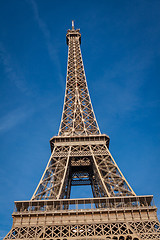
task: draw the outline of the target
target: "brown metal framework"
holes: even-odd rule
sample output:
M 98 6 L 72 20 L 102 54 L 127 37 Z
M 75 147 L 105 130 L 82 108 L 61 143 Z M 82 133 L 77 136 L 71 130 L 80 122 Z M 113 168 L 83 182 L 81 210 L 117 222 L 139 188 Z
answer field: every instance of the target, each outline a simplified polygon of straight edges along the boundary
M 81 36 L 80 32 L 73 27 L 72 30 L 68 30 L 66 37 L 68 46 L 68 59 L 67 74 L 66 87 L 62 117 L 58 135 L 61 141 L 53 143 L 55 138 L 51 139 L 52 149 L 51 157 L 46 168 L 38 186 L 31 200 L 38 199 L 48 199 L 70 198 L 70 193 L 71 185 L 80 185 L 91 184 L 93 195 L 94 197 L 113 196 L 135 195 L 135 194 L 124 177 L 114 160 L 109 151 L 109 136 L 98 137 L 102 136 L 99 129 L 92 106 L 87 85 L 80 47 Z M 92 135 L 94 137 L 93 141 L 90 140 Z M 74 144 L 72 143 L 71 136 L 74 140 Z M 85 136 L 82 138 L 78 138 L 78 136 Z M 69 139 L 65 137 L 69 135 Z M 106 141 L 108 142 L 108 146 L 106 145 Z
M 79 31 L 74 29 L 74 24 L 72 21 L 72 29 L 68 31 L 66 36 L 68 48 L 68 59 L 66 87 L 62 117 L 58 135 L 54 137 L 50 140 L 51 150 L 52 153 L 41 179 L 30 201 L 23 201 L 15 202 L 15 209 L 13 213 L 13 225 L 11 230 L 4 239 L 40 239 L 69 240 L 73 239 L 78 240 L 96 240 L 100 239 L 129 240 L 152 239 L 160 239 L 160 226 L 156 212 L 157 210 L 152 201 L 153 196 L 137 196 L 134 192 L 118 167 L 109 150 L 109 138 L 106 134 L 101 134 L 95 116 L 91 102 L 87 85 L 80 47 L 81 39 L 81 35 Z M 91 185 L 93 198 L 83 199 L 70 199 L 71 186 Z
M 95 135 L 100 134 L 100 131 L 93 110 L 88 90 L 85 73 L 82 58 L 80 46 L 81 39 L 81 35 L 79 31 L 74 29 L 73 26 L 72 30 L 68 30 L 66 37 L 68 46 L 68 59 L 67 74 L 66 89 L 62 117 L 59 131 L 58 135 L 61 136 L 87 135 Z
M 74 137 L 70 138 L 62 137 L 50 139 L 53 146 L 52 154 L 43 175 L 35 192 L 33 195 L 32 200 L 49 199 L 59 199 L 70 198 L 70 191 L 72 185 L 91 185 L 94 198 L 95 197 L 102 197 L 106 196 L 110 197 L 115 196 L 131 196 L 135 194 L 124 177 L 110 153 L 106 143 L 110 139 L 105 135 L 92 136 Z M 61 141 L 56 142 L 57 139 Z

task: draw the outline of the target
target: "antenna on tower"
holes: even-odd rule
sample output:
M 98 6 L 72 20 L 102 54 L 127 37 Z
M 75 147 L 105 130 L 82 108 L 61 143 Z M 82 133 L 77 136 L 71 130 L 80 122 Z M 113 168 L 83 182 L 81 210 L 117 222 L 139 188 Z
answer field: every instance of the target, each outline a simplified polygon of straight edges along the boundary
M 74 20 L 72 20 L 72 30 L 74 30 Z

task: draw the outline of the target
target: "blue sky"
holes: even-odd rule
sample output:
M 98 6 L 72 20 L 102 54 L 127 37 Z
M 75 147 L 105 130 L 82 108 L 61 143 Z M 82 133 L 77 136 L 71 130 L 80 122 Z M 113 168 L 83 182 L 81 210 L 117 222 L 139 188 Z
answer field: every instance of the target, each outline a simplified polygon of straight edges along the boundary
M 153 194 L 156 205 L 160 209 L 160 163 L 159 159 L 160 153 L 160 43 L 160 13 L 160 1 L 156 0 L 113 1 L 103 0 L 95 1 L 91 0 L 71 1 L 35 0 L 0 0 L 0 130 L 0 150 L 1 154 L 0 181 L 1 185 L 0 206 L 0 240 L 11 229 L 12 221 L 13 201 L 18 200 L 26 200 L 30 199 L 37 185 L 47 163 L 50 155 L 49 139 L 57 134 L 60 122 L 64 96 L 67 61 L 67 46 L 65 40 L 65 36 L 67 29 L 71 28 L 71 21 L 75 19 L 75 27 L 81 29 L 82 39 L 81 47 L 88 85 L 95 113 L 102 133 L 110 135 L 110 150 L 120 168 L 137 195 Z M 73 191 L 72 196 L 81 197 L 76 193 L 79 191 Z M 84 190 L 83 193 L 86 198 L 88 191 Z

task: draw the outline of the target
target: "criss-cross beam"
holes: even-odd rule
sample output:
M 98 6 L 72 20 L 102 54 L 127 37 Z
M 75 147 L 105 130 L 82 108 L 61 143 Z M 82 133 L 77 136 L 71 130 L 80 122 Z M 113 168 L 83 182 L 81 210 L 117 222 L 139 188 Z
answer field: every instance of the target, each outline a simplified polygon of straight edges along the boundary
M 74 24 L 72 21 L 72 30 L 68 30 L 66 37 L 68 46 L 68 63 L 67 70 L 66 87 L 62 117 L 58 135 L 63 136 L 87 135 L 94 135 L 101 134 L 96 120 L 91 101 L 87 85 L 85 73 L 82 58 L 80 46 L 81 39 L 81 35 L 79 31 L 74 29 Z
M 115 162 L 108 149 L 109 145 L 109 137 L 101 134 L 95 117 L 90 98 L 87 85 L 82 58 L 80 47 L 81 37 L 79 30 L 74 30 L 74 24 L 72 21 L 72 29 L 68 31 L 66 36 L 68 47 L 68 61 L 67 72 L 66 89 L 61 123 L 58 136 L 52 138 L 50 142 L 52 154 L 42 177 L 32 197 L 32 200 L 53 199 L 59 199 L 70 198 L 71 186 L 76 185 L 91 185 L 92 191 L 94 197 L 131 196 L 135 194 Z

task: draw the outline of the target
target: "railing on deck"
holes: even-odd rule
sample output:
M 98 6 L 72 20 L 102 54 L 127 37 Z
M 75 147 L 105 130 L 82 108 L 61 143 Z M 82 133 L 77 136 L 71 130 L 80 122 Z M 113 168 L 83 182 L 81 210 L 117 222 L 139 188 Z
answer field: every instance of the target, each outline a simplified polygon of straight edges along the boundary
M 61 212 L 66 210 L 69 211 L 83 211 L 104 209 L 111 210 L 130 209 L 139 208 L 154 207 L 153 198 L 152 194 L 148 196 L 138 196 L 110 197 L 96 198 L 74 199 L 70 199 L 48 200 L 44 200 L 22 201 L 15 201 L 15 207 L 13 215 L 14 214 L 19 213 L 46 212 Z

